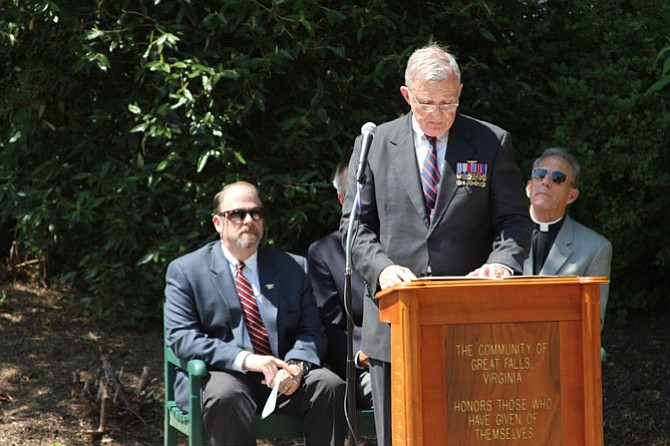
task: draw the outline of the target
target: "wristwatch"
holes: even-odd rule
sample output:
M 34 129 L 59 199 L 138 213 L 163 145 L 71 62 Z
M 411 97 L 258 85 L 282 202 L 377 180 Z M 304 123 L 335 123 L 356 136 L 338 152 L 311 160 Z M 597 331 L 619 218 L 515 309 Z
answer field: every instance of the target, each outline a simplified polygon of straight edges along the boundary
M 312 366 L 310 362 L 299 360 L 288 360 L 287 363 L 291 365 L 296 365 L 300 367 L 303 376 L 307 375 L 307 374 L 310 370 Z

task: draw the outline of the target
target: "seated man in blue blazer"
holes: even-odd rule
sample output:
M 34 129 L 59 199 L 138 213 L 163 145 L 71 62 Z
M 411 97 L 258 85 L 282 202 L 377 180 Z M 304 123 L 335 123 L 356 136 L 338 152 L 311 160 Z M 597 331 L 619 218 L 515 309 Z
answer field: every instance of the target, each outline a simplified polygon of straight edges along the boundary
M 551 148 L 546 150 L 534 161 L 531 178 L 526 184 L 526 193 L 530 200 L 530 215 L 535 224 L 530 253 L 524 264 L 524 275 L 592 276 L 610 276 L 612 253 L 612 245 L 609 240 L 583 225 L 575 221 L 567 215 L 567 207 L 579 197 L 578 187 L 581 168 L 576 158 L 561 148 Z M 609 284 L 602 284 L 600 297 L 601 309 L 601 327 L 604 322 L 609 289 Z
M 175 260 L 168 267 L 166 277 L 165 323 L 167 342 L 177 356 L 185 360 L 196 358 L 206 362 L 210 374 L 202 389 L 204 423 L 214 445 L 255 445 L 253 429 L 255 416 L 265 404 L 273 387 L 277 386 L 278 394 L 275 412 L 303 417 L 306 445 L 343 445 L 346 431 L 343 407 L 345 386 L 344 381 L 328 369 L 319 367 L 326 348 L 326 338 L 307 274 L 305 259 L 267 247 L 259 248 L 264 229 L 264 211 L 256 186 L 245 182 L 238 182 L 226 186 L 215 196 L 213 223 L 221 238 Z M 184 403 L 187 394 L 185 376 L 178 376 L 175 385 L 176 398 Z

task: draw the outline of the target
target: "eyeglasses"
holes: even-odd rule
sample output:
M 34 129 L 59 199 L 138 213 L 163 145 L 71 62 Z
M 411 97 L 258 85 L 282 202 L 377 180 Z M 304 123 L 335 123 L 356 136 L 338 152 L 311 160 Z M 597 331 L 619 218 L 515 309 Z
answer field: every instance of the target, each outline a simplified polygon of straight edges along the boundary
M 424 113 L 432 113 L 438 109 L 442 112 L 452 112 L 456 110 L 459 105 L 458 101 L 454 103 L 440 104 L 427 104 L 418 102 L 416 98 L 409 88 L 408 89 L 410 95 L 416 106 L 418 110 Z
M 253 221 L 258 221 L 264 218 L 264 212 L 263 208 L 257 207 L 259 208 L 245 209 L 236 209 L 224 211 L 216 214 L 227 218 L 231 221 L 235 223 L 240 223 L 246 219 L 247 215 L 251 216 Z
M 550 173 L 552 181 L 556 184 L 560 184 L 564 183 L 567 179 L 567 174 L 561 171 L 550 171 L 544 168 L 534 168 L 532 172 L 532 179 L 539 181 L 545 178 Z

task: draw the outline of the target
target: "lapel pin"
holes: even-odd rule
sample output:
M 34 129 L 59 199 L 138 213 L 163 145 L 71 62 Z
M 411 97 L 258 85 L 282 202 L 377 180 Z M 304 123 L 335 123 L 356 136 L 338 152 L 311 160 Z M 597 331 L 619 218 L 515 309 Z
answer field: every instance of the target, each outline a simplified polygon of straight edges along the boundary
M 273 283 L 269 283 L 265 285 L 265 286 L 267 290 L 271 290 L 274 289 L 275 284 Z

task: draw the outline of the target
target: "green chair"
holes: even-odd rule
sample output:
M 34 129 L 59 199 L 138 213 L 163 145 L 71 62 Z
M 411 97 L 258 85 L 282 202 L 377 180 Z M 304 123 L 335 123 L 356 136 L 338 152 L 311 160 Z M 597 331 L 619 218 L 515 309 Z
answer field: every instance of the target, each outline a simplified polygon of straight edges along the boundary
M 164 351 L 165 397 L 164 446 L 177 446 L 177 435 L 180 433 L 187 437 L 189 446 L 203 446 L 208 436 L 205 430 L 202 418 L 201 391 L 202 380 L 207 376 L 206 364 L 200 360 L 183 361 L 176 357 L 172 350 L 165 343 Z M 255 429 L 256 436 L 260 439 L 294 439 L 303 437 L 302 422 L 300 418 L 286 415 L 274 414 L 264 419 L 257 415 Z M 189 378 L 189 413 L 183 412 L 176 404 L 174 392 L 174 384 L 178 368 L 187 371 Z M 373 410 L 358 410 L 356 419 L 358 436 L 362 438 L 375 438 Z
M 203 446 L 206 435 L 202 419 L 201 390 L 202 379 L 208 374 L 204 361 L 200 360 L 183 361 L 176 357 L 171 349 L 165 344 L 164 351 L 164 380 L 165 384 L 164 441 L 164 446 L 177 446 L 177 434 L 181 433 L 187 437 L 189 446 Z M 178 368 L 187 371 L 189 378 L 189 398 L 188 402 L 189 412 L 183 412 L 178 406 L 175 400 L 174 384 Z

